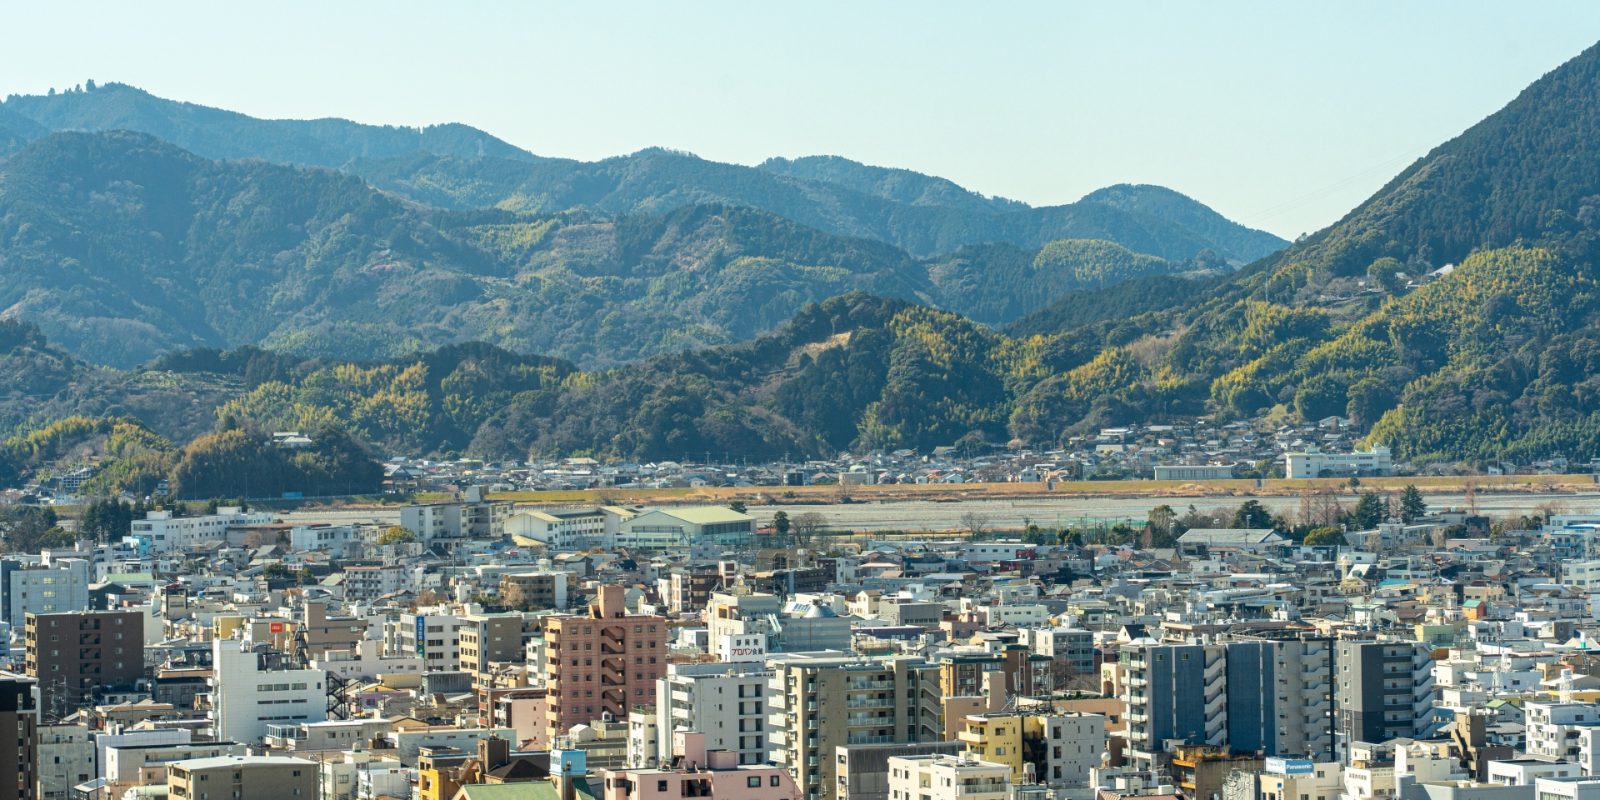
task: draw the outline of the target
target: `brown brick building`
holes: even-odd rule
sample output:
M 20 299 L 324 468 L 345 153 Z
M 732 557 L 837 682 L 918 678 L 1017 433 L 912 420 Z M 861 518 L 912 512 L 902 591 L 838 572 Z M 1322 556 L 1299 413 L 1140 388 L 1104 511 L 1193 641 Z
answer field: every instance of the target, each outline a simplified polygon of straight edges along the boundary
M 40 714 L 45 720 L 59 719 L 93 704 L 96 691 L 108 688 L 130 688 L 144 677 L 144 616 L 139 612 L 94 611 L 26 615 L 26 674 L 38 681 L 41 700 Z
M 655 703 L 656 680 L 666 675 L 668 625 L 665 617 L 625 614 L 623 586 L 602 586 L 587 616 L 567 615 L 550 617 L 545 625 L 548 659 L 548 737 L 563 734 L 576 724 L 588 724 L 609 711 L 613 719 L 625 721 L 629 710 L 636 705 Z

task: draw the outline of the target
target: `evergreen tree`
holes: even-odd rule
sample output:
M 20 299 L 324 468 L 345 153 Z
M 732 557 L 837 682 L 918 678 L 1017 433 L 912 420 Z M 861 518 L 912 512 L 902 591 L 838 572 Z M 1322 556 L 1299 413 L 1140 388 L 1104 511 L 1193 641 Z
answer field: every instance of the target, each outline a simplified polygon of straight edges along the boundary
M 1414 484 L 1408 484 L 1402 492 L 1400 503 L 1400 518 L 1403 522 L 1408 524 L 1425 515 L 1427 511 L 1427 507 L 1421 493 Z

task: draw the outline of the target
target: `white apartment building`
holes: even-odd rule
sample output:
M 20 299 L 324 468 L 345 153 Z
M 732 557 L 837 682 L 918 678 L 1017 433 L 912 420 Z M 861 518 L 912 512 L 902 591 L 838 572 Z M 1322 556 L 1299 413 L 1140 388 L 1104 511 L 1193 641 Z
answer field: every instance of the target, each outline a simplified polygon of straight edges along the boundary
M 1595 589 L 1600 588 L 1600 560 L 1570 560 L 1561 562 L 1561 584 L 1581 589 Z
M 147 511 L 146 519 L 133 521 L 132 536 L 143 538 L 149 542 L 151 552 L 158 554 L 184 550 L 203 543 L 226 540 L 226 530 L 233 526 L 270 524 L 273 518 L 270 513 L 245 513 L 238 507 L 220 507 L 216 514 L 191 517 L 173 517 L 169 511 Z
M 71 787 L 94 779 L 96 770 L 96 751 L 94 743 L 89 739 L 87 726 L 80 724 L 43 725 L 36 727 L 37 754 L 36 771 L 38 779 L 38 799 L 43 800 L 69 800 L 74 796 Z
M 425 671 L 443 671 L 456 669 L 459 662 L 458 633 L 463 623 L 458 616 L 420 613 L 413 615 L 404 615 L 397 621 L 384 623 L 384 653 L 386 657 L 412 656 L 422 659 Z
M 1007 796 L 1011 787 L 1011 768 L 1006 765 L 981 761 L 967 752 L 957 756 L 938 754 L 888 758 L 888 774 L 889 800 L 1001 800 Z
M 419 674 L 425 671 L 425 659 L 414 654 L 387 656 L 382 654 L 383 643 L 376 640 L 363 640 L 352 650 L 327 650 L 322 658 L 309 660 L 308 666 L 313 670 L 321 670 L 344 679 L 370 679 L 380 675 L 405 674 Z
M 1093 676 L 1094 672 L 1094 634 L 1090 630 L 1063 627 L 1055 628 L 1024 628 L 1020 631 L 1022 643 L 1028 646 L 1032 653 L 1068 662 L 1075 675 Z
M 978 607 L 987 613 L 989 625 L 994 626 L 1007 624 L 1019 627 L 1024 627 L 1042 625 L 1048 622 L 1049 616 L 1047 608 L 1042 605 L 992 605 Z
M 397 797 L 410 797 L 412 793 L 408 778 L 402 786 L 395 776 L 406 777 L 406 769 L 396 760 L 364 751 L 344 751 L 337 759 L 319 759 L 317 764 L 320 774 L 318 784 L 319 800 L 354 800 L 358 798 Z
M 735 663 L 670 664 L 666 677 L 657 681 L 656 718 L 661 730 L 658 740 L 657 758 L 667 761 L 671 759 L 672 733 L 681 730 L 706 734 L 706 748 L 739 752 L 739 764 L 759 764 L 767 762 L 770 745 L 769 733 L 766 728 L 768 683 L 774 674 L 761 662 Z
M 968 544 L 964 546 L 965 558 L 970 561 L 990 561 L 1015 560 L 1021 555 L 1033 552 L 1036 547 L 1016 540 L 1002 540 L 998 541 Z
M 265 657 L 249 649 L 239 640 L 218 640 L 213 641 L 213 675 L 208 680 L 211 708 L 206 715 L 214 721 L 218 740 L 252 744 L 267 735 L 267 725 L 325 721 L 326 717 L 326 676 L 322 670 L 270 670 L 265 667 Z
M 1317 762 L 1307 759 L 1290 759 L 1270 757 L 1265 760 L 1263 772 L 1258 778 L 1259 796 L 1263 798 L 1281 798 L 1285 800 L 1297 800 L 1301 798 L 1333 798 L 1340 794 L 1342 786 L 1342 765 L 1337 762 Z
M 408 577 L 407 568 L 402 564 L 377 566 L 356 566 L 346 567 L 344 571 L 345 599 L 358 600 L 374 600 L 385 595 L 408 588 Z
M 658 711 L 642 706 L 638 706 L 629 713 L 628 766 L 633 769 L 654 767 L 659 763 L 660 753 L 660 732 L 658 724 Z
M 348 548 L 359 541 L 353 526 L 336 526 L 323 524 L 321 525 L 294 525 L 290 532 L 291 547 L 296 552 L 328 550 L 330 556 L 337 558 L 344 557 Z
M 1600 775 L 1600 748 L 1597 748 L 1596 732 L 1600 730 L 1600 705 L 1580 702 L 1528 702 L 1524 704 L 1525 715 L 1526 752 L 1528 756 L 1545 759 L 1563 760 L 1576 763 L 1586 776 Z
M 1390 448 L 1383 446 L 1375 446 L 1369 451 L 1358 450 L 1348 454 L 1324 453 L 1318 448 L 1313 446 L 1300 453 L 1286 453 L 1288 479 L 1316 478 L 1326 473 L 1338 475 L 1366 474 L 1375 475 L 1389 475 L 1393 473 Z

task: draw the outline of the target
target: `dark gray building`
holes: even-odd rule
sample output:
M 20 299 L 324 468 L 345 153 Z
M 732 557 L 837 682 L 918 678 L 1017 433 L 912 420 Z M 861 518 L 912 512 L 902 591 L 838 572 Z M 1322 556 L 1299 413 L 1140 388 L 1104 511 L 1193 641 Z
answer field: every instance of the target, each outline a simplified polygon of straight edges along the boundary
M 1434 727 L 1434 701 L 1438 693 L 1434 682 L 1432 651 L 1420 642 L 1386 641 L 1382 642 L 1342 642 L 1337 644 L 1337 737 L 1341 758 L 1352 742 L 1383 742 L 1399 737 L 1425 737 Z

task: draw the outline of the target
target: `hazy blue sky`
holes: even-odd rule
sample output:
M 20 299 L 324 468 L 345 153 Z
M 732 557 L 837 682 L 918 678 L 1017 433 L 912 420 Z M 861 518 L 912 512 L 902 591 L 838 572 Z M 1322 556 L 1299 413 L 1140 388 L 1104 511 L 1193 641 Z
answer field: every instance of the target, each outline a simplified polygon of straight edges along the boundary
M 59 2 L 0 5 L 7 36 L 0 54 L 0 93 L 35 93 L 92 80 L 127 82 L 160 95 L 270 117 L 341 116 L 364 122 L 421 125 L 452 120 L 471 124 L 539 154 L 596 159 L 659 144 L 749 165 L 775 155 L 833 154 L 945 176 L 976 190 L 1040 204 L 1068 203 L 1096 188 L 1118 182 L 1158 183 L 1185 192 L 1236 219 L 1290 238 L 1336 220 L 1411 160 L 1508 102 L 1527 83 L 1600 40 L 1600 3 L 1125 3 L 657 3 L 651 4 L 407 3 L 85 4 Z

